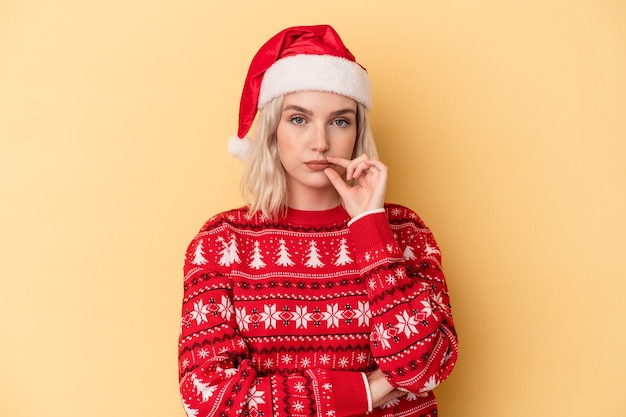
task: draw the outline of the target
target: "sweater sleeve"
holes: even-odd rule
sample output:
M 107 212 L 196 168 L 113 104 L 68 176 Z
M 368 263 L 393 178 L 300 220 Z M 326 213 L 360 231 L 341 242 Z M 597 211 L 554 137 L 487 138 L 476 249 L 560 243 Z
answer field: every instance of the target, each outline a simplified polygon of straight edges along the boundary
M 372 318 L 372 331 L 370 337 L 370 345 L 377 364 L 392 385 L 415 393 L 430 391 L 443 381 L 452 371 L 458 355 L 458 345 L 452 317 L 448 292 L 441 266 L 441 255 L 432 233 L 414 212 L 402 206 L 386 206 L 390 214 L 374 213 L 359 219 L 350 225 L 360 271 L 367 281 L 367 288 Z
M 339 417 L 366 413 L 368 409 L 368 400 L 363 374 L 359 372 L 346 372 L 323 369 L 307 369 L 299 371 L 274 373 L 260 372 L 254 367 L 248 347 L 238 328 L 233 301 L 233 288 L 228 271 L 217 264 L 213 265 L 204 258 L 200 233 L 189 245 L 184 265 L 184 292 L 179 341 L 179 379 L 181 398 L 188 417 L 213 416 L 294 416 L 298 415 Z

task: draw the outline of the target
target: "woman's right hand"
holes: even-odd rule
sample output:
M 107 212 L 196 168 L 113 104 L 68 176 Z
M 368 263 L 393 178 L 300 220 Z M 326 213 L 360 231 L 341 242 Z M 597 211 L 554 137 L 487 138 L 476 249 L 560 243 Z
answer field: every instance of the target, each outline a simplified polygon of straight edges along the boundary
M 384 204 L 387 180 L 387 175 L 388 167 L 378 160 L 369 158 L 366 153 L 352 160 L 329 156 L 327 158 L 328 162 L 346 170 L 346 179 L 348 183 L 332 168 L 326 168 L 324 172 L 341 197 L 343 205 L 349 215 L 353 218 L 365 212 L 377 209 L 383 208 Z

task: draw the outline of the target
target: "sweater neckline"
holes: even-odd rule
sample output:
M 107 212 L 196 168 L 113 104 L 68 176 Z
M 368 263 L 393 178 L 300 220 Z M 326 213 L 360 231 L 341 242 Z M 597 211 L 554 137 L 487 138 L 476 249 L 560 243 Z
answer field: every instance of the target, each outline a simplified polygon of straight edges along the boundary
M 285 219 L 288 223 L 304 225 L 327 225 L 340 223 L 348 221 L 351 218 L 342 205 L 336 207 L 331 209 L 314 211 L 294 209 L 288 207 Z

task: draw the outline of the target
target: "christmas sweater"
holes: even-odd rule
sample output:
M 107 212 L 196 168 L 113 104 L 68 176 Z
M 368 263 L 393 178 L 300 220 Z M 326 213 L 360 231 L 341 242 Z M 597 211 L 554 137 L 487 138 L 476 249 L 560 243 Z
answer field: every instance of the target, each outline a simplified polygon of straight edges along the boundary
M 432 390 L 448 376 L 454 367 L 458 352 L 448 293 L 441 266 L 441 255 L 432 233 L 414 212 L 404 206 L 387 204 L 383 210 L 352 220 L 343 207 L 322 211 L 302 211 L 289 209 L 285 217 L 273 220 L 242 208 L 220 213 L 205 224 L 189 245 L 184 262 L 184 290 L 179 345 L 179 379 L 182 402 L 189 417 L 225 416 L 310 416 L 337 417 L 367 414 L 373 416 L 437 416 L 437 404 Z M 366 374 L 380 367 L 389 383 L 409 393 L 372 410 Z M 415 395 L 428 392 L 427 398 Z

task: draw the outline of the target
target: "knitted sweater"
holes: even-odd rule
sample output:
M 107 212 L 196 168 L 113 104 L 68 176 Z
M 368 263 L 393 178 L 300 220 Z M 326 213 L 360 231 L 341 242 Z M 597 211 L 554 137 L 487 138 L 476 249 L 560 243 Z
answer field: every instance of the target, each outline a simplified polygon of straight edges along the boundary
M 337 417 L 366 414 L 371 401 L 366 375 L 379 367 L 390 383 L 409 393 L 372 410 L 371 416 L 436 416 L 437 408 L 432 389 L 445 379 L 453 369 L 458 352 L 447 289 L 441 267 L 440 252 L 431 232 L 414 212 L 402 206 L 387 204 L 383 210 L 352 220 L 342 207 L 324 211 L 302 211 L 290 209 L 284 218 L 274 222 L 261 214 L 249 215 L 245 208 L 224 212 L 210 219 L 188 246 L 184 266 L 184 294 L 179 346 L 180 392 L 188 417 L 224 416 L 312 416 Z M 425 399 L 414 394 L 429 392 Z

